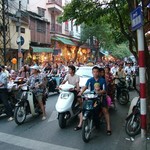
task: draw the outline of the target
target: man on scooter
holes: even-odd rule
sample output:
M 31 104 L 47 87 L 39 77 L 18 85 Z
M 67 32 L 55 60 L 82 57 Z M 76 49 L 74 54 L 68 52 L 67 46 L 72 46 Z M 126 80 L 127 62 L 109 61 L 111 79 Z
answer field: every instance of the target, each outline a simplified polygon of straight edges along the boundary
M 78 95 L 79 96 L 81 96 L 88 87 L 90 86 L 90 90 L 93 91 L 94 91 L 94 85 L 95 83 L 99 83 L 100 85 L 100 89 L 101 89 L 98 94 L 106 94 L 106 82 L 105 80 L 102 76 L 101 72 L 105 71 L 103 70 L 105 69 L 100 69 L 99 67 L 95 66 L 95 68 L 94 66 L 92 70 L 93 76 L 93 77 L 89 79 L 88 80 L 85 86 L 82 90 Z M 108 113 L 108 108 L 106 98 L 104 98 L 105 96 L 103 97 L 102 106 L 102 110 L 104 114 L 106 120 L 107 126 L 107 135 L 111 135 L 110 119 L 109 112 Z M 81 129 L 82 125 L 82 119 L 83 121 L 82 114 L 81 112 L 80 116 L 80 120 L 78 125 L 75 129 L 75 131 Z M 95 114 L 98 115 L 99 115 L 99 111 L 98 113 Z
M 80 79 L 78 75 L 75 74 L 76 69 L 75 66 L 71 65 L 68 66 L 69 70 L 69 74 L 67 74 L 63 82 L 61 83 L 64 84 L 68 81 L 68 84 L 74 85 L 75 87 L 75 89 L 71 89 L 71 91 L 74 93 L 75 97 L 75 101 L 77 99 L 77 95 L 80 90 L 79 83 Z
M 8 121 L 12 121 L 13 119 L 13 112 L 11 107 L 8 101 L 8 97 L 7 84 L 7 77 L 6 72 L 5 74 L 2 70 L 2 67 L 0 67 L 0 99 L 2 102 L 6 110 L 6 113 L 9 118 Z

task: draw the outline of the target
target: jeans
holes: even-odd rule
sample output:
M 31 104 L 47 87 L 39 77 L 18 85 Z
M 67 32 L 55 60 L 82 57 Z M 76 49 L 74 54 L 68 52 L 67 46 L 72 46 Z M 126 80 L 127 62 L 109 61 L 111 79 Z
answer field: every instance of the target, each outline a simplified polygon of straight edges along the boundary
M 8 93 L 7 89 L 0 89 L 0 99 L 4 105 L 5 109 L 6 109 L 6 113 L 8 117 L 13 117 L 13 112 L 11 107 L 8 101 Z
M 56 81 L 57 86 L 59 86 L 60 82 L 60 77 L 53 77 Z

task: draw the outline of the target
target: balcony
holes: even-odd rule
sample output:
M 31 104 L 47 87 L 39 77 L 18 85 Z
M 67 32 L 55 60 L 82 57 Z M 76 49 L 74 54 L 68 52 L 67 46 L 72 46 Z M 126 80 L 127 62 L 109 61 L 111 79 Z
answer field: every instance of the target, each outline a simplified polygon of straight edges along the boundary
M 56 24 L 51 24 L 51 32 L 54 33 L 60 33 L 61 35 L 62 31 L 62 25 Z
M 63 11 L 62 4 L 62 0 L 48 0 L 48 3 L 46 4 L 49 11 L 59 14 L 61 14 Z

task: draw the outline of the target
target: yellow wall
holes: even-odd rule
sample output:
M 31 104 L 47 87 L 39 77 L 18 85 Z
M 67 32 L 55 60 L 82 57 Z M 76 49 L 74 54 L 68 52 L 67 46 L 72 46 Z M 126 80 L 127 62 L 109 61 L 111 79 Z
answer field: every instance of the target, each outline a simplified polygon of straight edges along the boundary
M 18 36 L 18 32 L 16 32 L 16 23 L 12 21 L 10 21 L 10 32 L 11 46 L 12 49 L 18 49 L 18 46 L 16 42 Z M 25 41 L 21 48 L 24 49 L 28 50 L 29 48 L 30 38 L 31 40 L 30 36 L 31 38 L 30 33 L 30 31 L 28 27 L 28 25 L 22 24 L 21 27 L 25 28 L 25 33 L 21 33 L 21 35 L 24 39 Z

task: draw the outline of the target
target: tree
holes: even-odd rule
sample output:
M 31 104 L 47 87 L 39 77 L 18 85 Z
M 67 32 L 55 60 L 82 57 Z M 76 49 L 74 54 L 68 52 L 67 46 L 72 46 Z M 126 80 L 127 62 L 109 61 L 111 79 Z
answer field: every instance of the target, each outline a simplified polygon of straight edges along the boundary
M 119 44 L 119 43 L 127 40 L 129 44 L 129 49 L 130 51 L 136 58 L 138 61 L 138 54 L 137 41 L 136 32 L 131 31 L 131 23 L 129 15 L 131 11 L 135 8 L 135 1 L 137 5 L 142 0 L 137 0 L 133 1 L 129 0 L 111 0 L 108 2 L 104 0 L 103 1 L 95 0 L 72 0 L 72 2 L 65 7 L 63 15 L 60 18 L 60 20 L 65 21 L 70 19 L 72 20 L 76 20 L 76 24 L 80 24 L 84 23 L 88 25 L 92 23 L 98 23 L 101 18 L 105 18 L 104 21 L 105 21 L 109 24 L 110 24 L 113 29 L 114 34 L 113 35 L 116 43 Z M 147 95 L 148 105 L 150 108 L 150 59 L 150 55 L 148 49 L 148 47 L 146 41 L 146 37 L 145 39 L 145 58 L 147 78 Z M 143 4 L 143 11 L 144 13 L 146 8 L 145 8 Z M 147 20 L 145 17 L 145 25 Z M 150 114 L 149 117 L 150 119 Z M 149 125 L 150 127 L 150 122 Z

